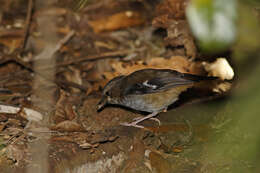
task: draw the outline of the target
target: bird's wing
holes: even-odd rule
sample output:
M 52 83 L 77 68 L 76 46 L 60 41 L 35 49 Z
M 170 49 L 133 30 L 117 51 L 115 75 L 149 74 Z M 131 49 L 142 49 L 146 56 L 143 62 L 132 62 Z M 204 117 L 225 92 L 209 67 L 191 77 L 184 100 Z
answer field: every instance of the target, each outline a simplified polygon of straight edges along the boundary
M 136 71 L 125 78 L 124 84 L 125 86 L 124 95 L 139 94 L 146 94 L 158 92 L 169 89 L 174 87 L 188 85 L 193 83 L 204 79 L 205 77 L 198 76 L 189 74 L 185 74 L 172 70 L 164 69 L 160 70 L 156 69 L 146 69 L 144 70 Z

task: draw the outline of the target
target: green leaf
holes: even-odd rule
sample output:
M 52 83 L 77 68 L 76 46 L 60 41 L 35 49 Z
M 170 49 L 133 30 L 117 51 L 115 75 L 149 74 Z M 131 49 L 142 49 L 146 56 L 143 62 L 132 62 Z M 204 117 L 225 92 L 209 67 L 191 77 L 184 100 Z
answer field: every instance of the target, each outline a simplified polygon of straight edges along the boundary
M 208 51 L 213 52 L 224 50 L 228 48 L 234 41 L 236 37 L 236 27 L 237 9 L 236 0 L 193 0 L 189 5 L 186 10 L 187 18 L 194 36 L 198 39 L 200 46 L 204 51 Z

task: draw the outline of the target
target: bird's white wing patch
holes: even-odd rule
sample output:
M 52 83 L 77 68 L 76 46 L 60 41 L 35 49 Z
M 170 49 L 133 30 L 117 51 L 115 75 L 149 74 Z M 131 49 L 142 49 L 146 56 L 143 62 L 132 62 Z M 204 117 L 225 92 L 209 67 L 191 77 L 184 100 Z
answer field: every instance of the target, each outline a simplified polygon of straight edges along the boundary
M 156 89 L 158 86 L 157 85 L 153 85 L 148 83 L 148 80 L 147 80 L 143 82 L 143 85 L 149 87 L 153 89 Z

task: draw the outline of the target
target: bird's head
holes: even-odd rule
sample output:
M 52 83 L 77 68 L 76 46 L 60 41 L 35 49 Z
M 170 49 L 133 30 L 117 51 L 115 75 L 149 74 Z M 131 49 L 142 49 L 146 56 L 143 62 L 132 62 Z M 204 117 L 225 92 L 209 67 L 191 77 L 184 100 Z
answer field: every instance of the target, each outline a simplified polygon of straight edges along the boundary
M 120 91 L 120 85 L 124 76 L 118 76 L 109 81 L 105 86 L 102 93 L 102 96 L 97 106 L 97 109 L 98 111 L 102 109 L 105 105 L 110 104 L 117 104 L 118 102 Z

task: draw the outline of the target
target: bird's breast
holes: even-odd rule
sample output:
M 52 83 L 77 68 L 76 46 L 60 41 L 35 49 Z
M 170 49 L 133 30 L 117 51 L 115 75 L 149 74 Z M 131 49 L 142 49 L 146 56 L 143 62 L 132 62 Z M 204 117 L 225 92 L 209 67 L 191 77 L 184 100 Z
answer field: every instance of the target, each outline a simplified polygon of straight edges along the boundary
M 152 112 L 161 111 L 168 107 L 168 106 L 178 100 L 178 96 L 179 96 L 181 92 L 185 91 L 186 89 L 190 87 L 191 86 L 177 86 L 179 87 L 172 88 L 164 91 L 146 94 L 128 95 L 121 99 L 120 104 L 124 106 L 129 107 L 133 109 L 141 111 Z

